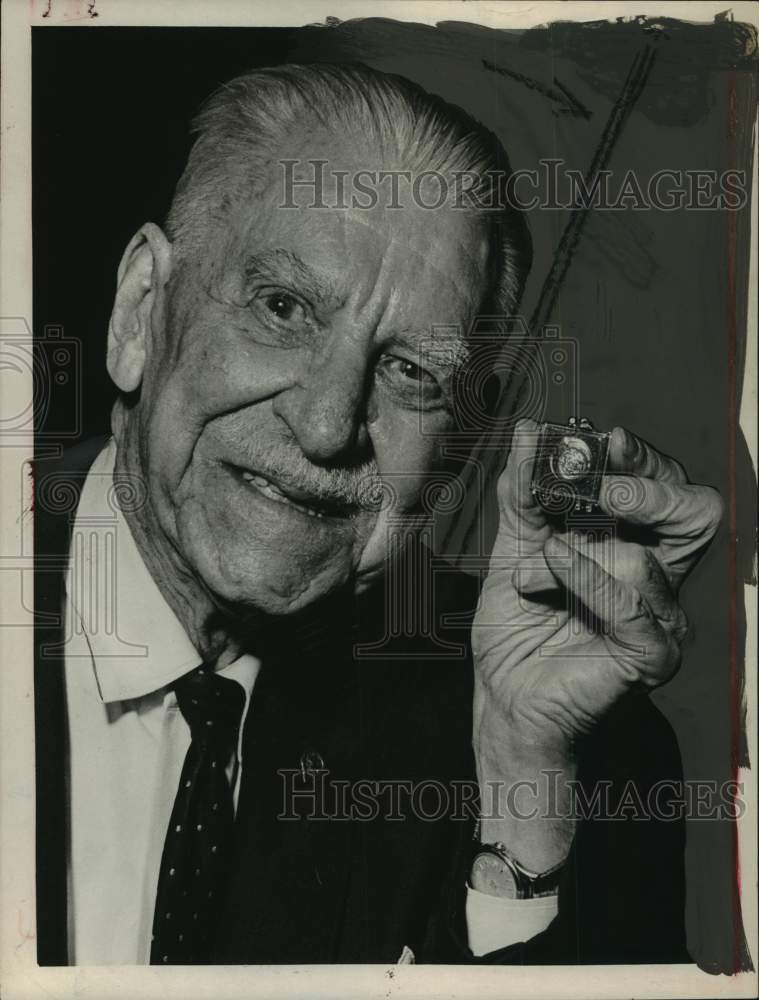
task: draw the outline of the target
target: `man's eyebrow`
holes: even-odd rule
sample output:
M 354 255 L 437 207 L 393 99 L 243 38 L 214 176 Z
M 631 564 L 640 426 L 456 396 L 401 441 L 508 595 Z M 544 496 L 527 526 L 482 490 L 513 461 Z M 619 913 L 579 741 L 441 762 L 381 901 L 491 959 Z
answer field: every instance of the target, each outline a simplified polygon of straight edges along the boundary
M 277 280 L 294 285 L 308 296 L 323 304 L 339 305 L 341 299 L 333 282 L 324 276 L 318 274 L 311 268 L 294 252 L 283 248 L 278 248 L 250 254 L 246 257 L 244 267 L 245 279 L 260 278 Z
M 452 373 L 462 370 L 471 359 L 471 347 L 463 336 L 459 334 L 449 335 L 443 337 L 428 330 L 420 331 L 412 327 L 403 327 L 395 332 L 394 339 L 401 343 L 406 343 L 419 352 L 420 361 L 430 363 L 443 370 Z

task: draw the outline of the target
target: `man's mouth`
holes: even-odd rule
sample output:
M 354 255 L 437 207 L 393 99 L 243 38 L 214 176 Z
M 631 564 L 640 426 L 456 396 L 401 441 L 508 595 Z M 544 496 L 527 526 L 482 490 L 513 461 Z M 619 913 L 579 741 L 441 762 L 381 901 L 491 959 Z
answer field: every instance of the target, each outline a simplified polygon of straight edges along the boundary
M 321 498 L 294 486 L 277 483 L 260 473 L 237 466 L 227 465 L 248 488 L 256 491 L 272 501 L 292 507 L 312 518 L 345 518 L 354 511 L 346 504 L 335 500 Z

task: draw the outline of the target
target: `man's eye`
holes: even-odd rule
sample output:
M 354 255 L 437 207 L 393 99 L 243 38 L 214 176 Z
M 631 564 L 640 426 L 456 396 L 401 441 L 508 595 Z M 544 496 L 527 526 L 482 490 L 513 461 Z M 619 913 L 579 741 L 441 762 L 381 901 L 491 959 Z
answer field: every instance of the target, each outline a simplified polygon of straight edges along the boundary
M 277 293 L 268 294 L 263 300 L 266 308 L 270 313 L 278 319 L 286 322 L 298 318 L 298 314 L 303 312 L 303 308 L 295 298 L 285 293 Z
M 441 388 L 436 378 L 428 371 L 419 365 L 407 359 L 395 356 L 384 356 L 378 366 L 378 375 L 397 393 L 410 403 L 425 406 L 438 402 L 442 397 Z
M 301 343 L 308 334 L 312 324 L 312 317 L 308 306 L 297 296 L 284 289 L 270 287 L 258 290 L 251 298 L 249 307 L 257 323 L 257 335 L 265 337 L 269 335 L 276 346 L 295 346 Z
M 429 373 L 419 366 L 405 359 L 392 359 L 397 363 L 399 371 L 404 377 L 414 381 L 423 382 L 435 383 L 435 380 Z

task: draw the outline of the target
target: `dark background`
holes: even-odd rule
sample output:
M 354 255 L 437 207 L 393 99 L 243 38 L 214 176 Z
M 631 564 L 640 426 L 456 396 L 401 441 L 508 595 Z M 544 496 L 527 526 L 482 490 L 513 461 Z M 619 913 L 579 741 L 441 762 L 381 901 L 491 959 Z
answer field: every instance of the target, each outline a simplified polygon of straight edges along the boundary
M 636 54 L 652 46 L 656 55 L 646 85 L 615 144 L 608 167 L 620 174 L 633 167 L 644 181 L 659 169 L 745 169 L 751 177 L 751 129 L 756 107 L 755 41 L 745 27 L 725 22 L 703 27 L 658 19 L 656 32 L 642 19 L 632 24 L 560 25 L 509 33 L 459 23 L 428 27 L 374 19 L 306 29 L 42 28 L 33 29 L 33 151 L 34 329 L 39 342 L 56 345 L 58 336 L 82 345 L 79 369 L 48 347 L 52 377 L 65 366 L 72 376 L 58 381 L 38 414 L 39 448 L 106 431 L 113 393 L 104 368 L 106 331 L 120 254 L 143 221 L 162 222 L 188 149 L 187 124 L 196 106 L 217 85 L 246 68 L 286 61 L 357 60 L 407 76 L 469 111 L 499 134 L 515 167 L 534 167 L 539 158 L 561 157 L 569 168 L 587 169 Z M 619 211 L 590 213 L 550 319 L 574 342 L 579 371 L 575 391 L 582 413 L 604 428 L 621 423 L 683 462 L 693 481 L 715 485 L 729 502 L 727 522 L 684 590 L 683 601 L 693 627 L 681 673 L 654 697 L 677 731 L 687 779 L 727 780 L 747 758 L 743 734 L 743 581 L 751 579 L 755 532 L 753 473 L 737 420 L 745 343 L 749 208 L 742 211 Z M 704 969 L 730 972 L 744 963 L 744 939 L 737 907 L 734 827 L 726 822 L 691 821 L 688 828 L 688 932 L 690 952 Z M 529 316 L 538 301 L 569 212 L 537 210 L 528 214 L 536 252 L 523 310 Z M 564 391 L 549 393 L 547 417 L 565 421 L 572 401 Z

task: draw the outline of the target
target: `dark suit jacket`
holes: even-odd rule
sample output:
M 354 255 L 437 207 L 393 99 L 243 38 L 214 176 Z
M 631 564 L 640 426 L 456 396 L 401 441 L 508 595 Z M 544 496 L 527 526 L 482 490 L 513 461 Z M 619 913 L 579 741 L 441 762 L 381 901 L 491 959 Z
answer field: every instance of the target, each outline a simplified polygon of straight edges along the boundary
M 348 610 L 342 600 L 322 609 L 317 617 L 270 630 L 244 733 L 244 767 L 238 805 L 233 872 L 220 913 L 216 960 L 221 963 L 395 963 L 407 945 L 419 962 L 572 963 L 688 962 L 684 931 L 683 822 L 652 819 L 581 820 L 560 889 L 558 916 L 543 934 L 475 960 L 466 945 L 464 903 L 476 808 L 461 808 L 463 787 L 476 790 L 471 738 L 471 666 L 467 629 L 478 593 L 471 579 L 453 570 L 435 576 L 434 595 L 415 587 L 416 611 L 433 612 L 438 637 L 461 646 L 462 656 L 447 659 L 433 634 L 387 635 L 384 589 L 380 586 Z M 74 449 L 61 463 L 38 462 L 35 471 L 37 569 L 35 575 L 37 613 L 35 683 L 37 774 L 37 856 L 38 962 L 43 965 L 66 964 L 66 860 L 67 854 L 66 733 L 60 617 L 62 578 L 76 503 L 89 466 L 103 443 L 102 438 Z M 643 800 L 654 781 L 682 777 L 676 740 L 666 721 L 645 696 L 634 696 L 613 711 L 582 750 L 581 779 L 590 796 L 594 782 L 605 781 L 613 803 L 633 779 Z M 427 816 L 414 815 L 405 792 L 399 799 L 401 818 L 323 819 L 336 811 L 335 781 L 344 781 L 350 803 L 360 802 L 360 782 L 407 782 Z M 354 656 L 355 642 L 378 643 L 374 659 Z M 303 763 L 323 767 L 329 774 L 300 773 Z M 460 617 L 455 628 L 440 621 L 453 611 Z M 301 795 L 286 803 L 286 782 Z M 277 818 L 289 809 L 300 813 L 300 819 Z M 416 546 L 411 553 L 418 561 L 425 553 Z

